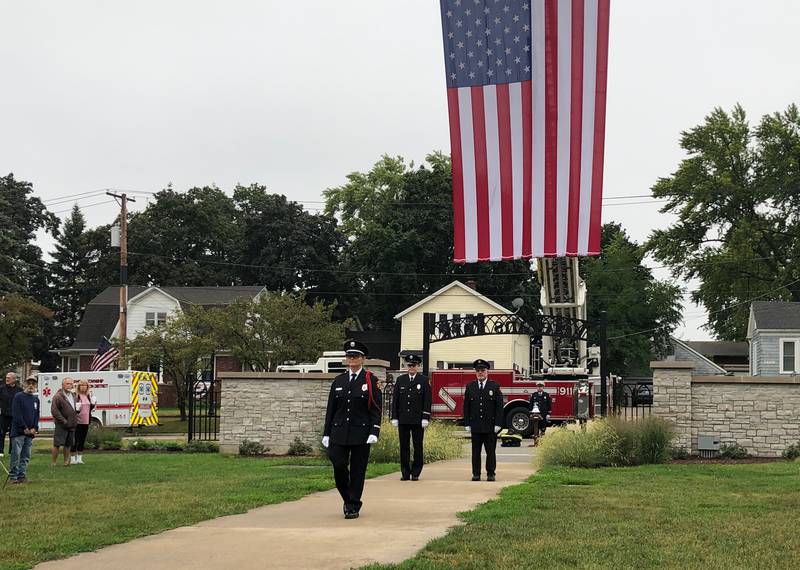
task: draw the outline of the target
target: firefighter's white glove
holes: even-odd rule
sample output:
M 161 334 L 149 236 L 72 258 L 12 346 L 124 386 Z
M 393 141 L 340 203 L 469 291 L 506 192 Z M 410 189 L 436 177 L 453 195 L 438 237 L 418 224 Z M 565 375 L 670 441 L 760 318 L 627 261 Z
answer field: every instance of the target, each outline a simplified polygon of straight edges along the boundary
M 465 430 L 467 433 L 471 433 L 471 427 L 469 426 L 465 426 Z
M 369 435 L 366 443 L 371 445 L 377 443 L 378 440 L 377 436 L 373 435 Z
M 494 426 L 494 433 L 498 433 L 501 429 L 501 427 L 499 426 Z
M 396 428 L 399 426 L 399 420 L 397 419 L 392 419 L 391 421 L 391 425 Z
M 329 446 L 329 440 L 330 440 L 329 436 L 324 436 L 322 439 L 322 443 L 323 447 L 328 448 Z
M 429 423 L 430 422 L 426 419 L 424 419 L 421 421 L 421 425 L 423 429 L 428 427 Z

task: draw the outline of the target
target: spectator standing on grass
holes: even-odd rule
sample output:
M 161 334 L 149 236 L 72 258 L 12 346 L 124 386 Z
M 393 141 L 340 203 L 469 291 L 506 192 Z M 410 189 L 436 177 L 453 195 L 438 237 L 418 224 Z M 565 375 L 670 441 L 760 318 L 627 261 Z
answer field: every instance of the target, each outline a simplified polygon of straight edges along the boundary
M 58 458 L 59 448 L 63 447 L 64 466 L 70 466 L 70 450 L 74 441 L 78 415 L 76 409 L 75 397 L 72 392 L 74 384 L 74 379 L 67 377 L 62 381 L 62 388 L 58 390 L 51 402 L 51 415 L 54 420 L 55 427 L 51 457 L 51 466 L 55 466 Z
M 16 394 L 23 390 L 17 384 L 17 375 L 13 372 L 9 371 L 6 375 L 4 384 L 0 388 L 0 457 L 3 457 L 5 448 L 5 441 L 6 435 L 10 433 L 12 422 L 12 404 Z M 9 434 L 9 452 L 11 451 L 11 439 Z
M 20 484 L 27 481 L 27 468 L 31 455 L 32 441 L 38 432 L 40 411 L 37 390 L 37 382 L 35 377 L 28 377 L 24 384 L 24 391 L 15 395 L 12 405 L 12 414 L 13 418 L 11 430 L 11 456 L 9 478 L 11 484 Z
M 77 389 L 75 395 L 75 407 L 77 414 L 77 422 L 74 439 L 71 449 L 71 455 L 70 460 L 71 464 L 83 464 L 82 457 L 86 439 L 91 419 L 91 414 L 96 404 L 96 399 L 90 389 L 88 381 L 85 379 L 78 380 Z

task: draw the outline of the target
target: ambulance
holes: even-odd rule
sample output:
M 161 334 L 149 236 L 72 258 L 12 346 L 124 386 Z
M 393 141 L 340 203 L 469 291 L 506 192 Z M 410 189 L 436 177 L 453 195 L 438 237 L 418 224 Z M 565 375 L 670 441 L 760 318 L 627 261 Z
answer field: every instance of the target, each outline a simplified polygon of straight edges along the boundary
M 77 386 L 78 380 L 85 379 L 89 382 L 91 393 L 96 397 L 96 404 L 92 414 L 90 427 L 117 426 L 122 426 L 126 427 L 130 425 L 131 402 L 131 386 L 135 372 L 128 370 L 121 371 L 83 372 L 39 373 L 38 378 L 38 384 L 41 414 L 40 425 L 41 430 L 54 430 L 54 422 L 50 412 L 52 399 L 61 387 L 64 378 L 72 378 Z

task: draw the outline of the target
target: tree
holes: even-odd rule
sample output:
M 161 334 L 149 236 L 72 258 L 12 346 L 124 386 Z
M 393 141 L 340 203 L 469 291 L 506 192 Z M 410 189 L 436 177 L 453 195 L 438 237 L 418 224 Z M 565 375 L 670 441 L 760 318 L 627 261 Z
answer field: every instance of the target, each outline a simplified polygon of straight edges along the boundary
M 267 371 L 288 360 L 301 361 L 315 361 L 323 351 L 340 346 L 344 338 L 347 323 L 337 323 L 332 320 L 334 306 L 317 301 L 311 304 L 307 303 L 303 294 L 272 293 L 259 296 L 251 301 L 238 300 L 228 307 L 212 310 L 218 346 L 224 347 L 246 366 Z
M 186 193 L 179 193 L 168 187 L 155 195 L 155 200 L 143 211 L 131 215 L 128 228 L 129 270 L 130 283 L 134 285 L 207 286 L 241 284 L 235 269 L 230 264 L 238 261 L 235 254 L 242 235 L 235 223 L 235 207 L 231 198 L 215 186 L 189 189 Z
M 650 269 L 643 264 L 645 249 L 631 240 L 619 224 L 609 223 L 602 226 L 601 241 L 602 254 L 597 257 L 581 258 L 580 269 L 586 283 L 588 318 L 593 323 L 599 322 L 601 311 L 607 311 L 609 345 L 608 366 L 611 373 L 622 375 L 646 374 L 649 369 L 649 362 L 656 354 L 664 354 L 672 332 L 681 320 L 681 291 L 679 287 L 654 278 Z
M 751 128 L 743 108 L 737 104 L 729 114 L 718 107 L 705 118 L 704 123 L 682 133 L 680 145 L 689 155 L 671 176 L 660 178 L 652 189 L 653 197 L 668 199 L 661 211 L 677 215 L 677 221 L 665 229 L 654 230 L 646 245 L 656 258 L 670 266 L 675 276 L 700 279 L 701 286 L 691 294 L 693 301 L 704 305 L 709 312 L 708 328 L 720 339 L 741 340 L 745 338 L 750 301 L 755 300 L 780 300 L 800 302 L 800 169 L 800 113 L 795 105 L 790 105 L 785 112 L 764 116 L 757 127 Z
M 0 178 L 0 294 L 14 292 L 30 296 L 41 303 L 46 299 L 47 280 L 41 250 L 34 242 L 36 232 L 41 229 L 54 230 L 58 225 L 58 219 L 51 213 L 47 211 L 39 198 L 31 196 L 33 189 L 31 183 L 17 180 L 12 173 Z
M 36 357 L 34 348 L 38 337 L 42 337 L 44 324 L 52 317 L 52 312 L 31 299 L 18 294 L 11 293 L 0 296 L 0 367 L 4 368 L 19 364 L 25 360 Z
M 401 309 L 411 305 L 455 279 L 466 281 L 474 280 L 480 292 L 505 305 L 518 295 L 527 301 L 521 313 L 528 316 L 538 310 L 538 286 L 529 262 L 519 261 L 460 265 L 453 263 L 452 183 L 449 157 L 438 152 L 426 156 L 426 163 L 415 168 L 413 164 L 407 166 L 403 158 L 383 156 L 368 173 L 351 173 L 346 185 L 325 190 L 326 212 L 341 217 L 341 228 L 348 241 L 341 255 L 340 269 L 351 276 L 351 289 L 357 292 L 352 311 L 367 325 L 376 328 L 394 328 L 399 325 L 393 318 Z
M 181 420 L 186 420 L 186 402 L 187 380 L 196 377 L 203 368 L 203 362 L 213 355 L 216 347 L 211 312 L 201 307 L 188 307 L 159 326 L 149 327 L 126 344 L 126 355 L 136 366 L 160 364 L 164 379 L 176 387 L 178 404 Z
M 91 261 L 85 228 L 85 219 L 76 203 L 69 217 L 60 229 L 53 232 L 56 240 L 55 249 L 52 255 L 53 261 L 49 263 L 51 285 L 52 305 L 54 309 L 55 333 L 52 339 L 57 346 L 68 346 L 72 344 L 85 309 L 94 292 L 89 286 L 89 269 Z
M 243 284 L 259 284 L 272 291 L 305 289 L 323 292 L 340 290 L 341 284 L 334 270 L 338 262 L 339 253 L 344 244 L 344 235 L 339 231 L 335 217 L 322 214 L 318 215 L 309 213 L 299 203 L 288 201 L 284 195 L 269 194 L 264 186 L 254 184 L 249 186 L 237 186 L 234 191 L 233 200 L 237 210 L 236 221 L 242 235 L 238 255 L 242 267 L 239 271 Z

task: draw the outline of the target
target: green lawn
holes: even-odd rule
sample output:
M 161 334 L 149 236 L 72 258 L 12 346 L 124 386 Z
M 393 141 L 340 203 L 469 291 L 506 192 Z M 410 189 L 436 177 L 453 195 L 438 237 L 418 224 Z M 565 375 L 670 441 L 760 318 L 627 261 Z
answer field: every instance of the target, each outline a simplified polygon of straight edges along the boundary
M 527 482 L 504 490 L 499 498 L 463 515 L 467 524 L 430 543 L 416 557 L 396 566 L 374 566 L 370 568 L 430 569 L 469 568 L 616 568 L 800 568 L 800 462 L 744 465 L 666 465 L 625 468 L 587 469 L 545 468 Z
M 49 468 L 49 456 L 37 451 L 32 458 L 28 474 L 31 483 L 15 486 L 7 485 L 0 495 L 0 570 L 27 568 L 38 562 L 61 557 L 223 515 L 240 513 L 257 506 L 296 499 L 310 493 L 334 488 L 331 465 L 326 459 L 310 458 L 250 459 L 212 454 L 89 453 L 84 456 L 87 465 Z M 369 465 L 368 476 L 382 475 L 397 470 L 394 464 Z

